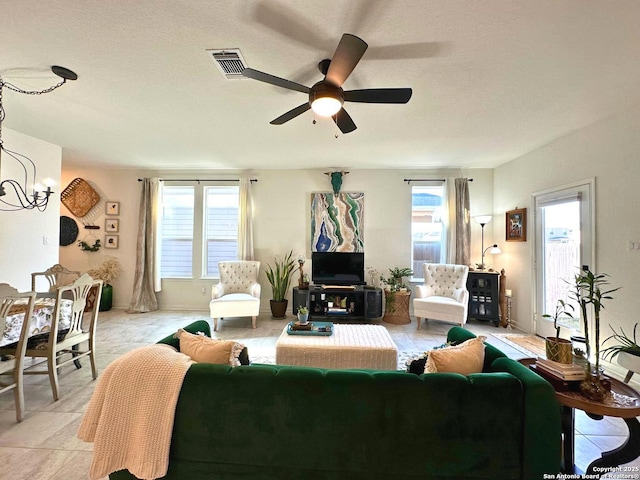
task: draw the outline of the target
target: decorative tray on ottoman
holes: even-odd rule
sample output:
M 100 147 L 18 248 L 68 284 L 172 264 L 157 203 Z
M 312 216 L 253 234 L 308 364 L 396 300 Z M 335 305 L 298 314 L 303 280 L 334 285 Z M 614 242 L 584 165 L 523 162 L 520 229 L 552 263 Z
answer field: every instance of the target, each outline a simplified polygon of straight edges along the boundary
M 314 322 L 309 322 L 310 328 L 306 329 L 296 329 L 294 325 L 297 322 L 289 322 L 287 326 L 287 333 L 290 335 L 301 335 L 324 336 L 328 336 L 332 335 L 333 331 L 333 323 L 329 322 L 313 321 Z

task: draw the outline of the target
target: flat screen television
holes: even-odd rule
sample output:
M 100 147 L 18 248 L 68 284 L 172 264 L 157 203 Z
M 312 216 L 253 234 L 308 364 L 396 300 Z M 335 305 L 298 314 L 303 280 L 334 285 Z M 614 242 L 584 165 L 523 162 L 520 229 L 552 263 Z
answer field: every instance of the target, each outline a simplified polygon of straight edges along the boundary
M 362 285 L 366 284 L 365 280 L 364 263 L 364 253 L 348 252 L 312 252 L 312 280 L 315 285 Z

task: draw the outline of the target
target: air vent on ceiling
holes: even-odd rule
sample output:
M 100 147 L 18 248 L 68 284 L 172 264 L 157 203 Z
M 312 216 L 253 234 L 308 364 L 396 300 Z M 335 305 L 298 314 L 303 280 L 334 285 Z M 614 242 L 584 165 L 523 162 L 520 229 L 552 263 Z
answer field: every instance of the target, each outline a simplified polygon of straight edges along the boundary
M 206 51 L 211 55 L 219 69 L 224 74 L 227 79 L 238 79 L 247 78 L 242 75 L 243 70 L 247 67 L 246 63 L 243 58 L 239 49 L 210 49 Z

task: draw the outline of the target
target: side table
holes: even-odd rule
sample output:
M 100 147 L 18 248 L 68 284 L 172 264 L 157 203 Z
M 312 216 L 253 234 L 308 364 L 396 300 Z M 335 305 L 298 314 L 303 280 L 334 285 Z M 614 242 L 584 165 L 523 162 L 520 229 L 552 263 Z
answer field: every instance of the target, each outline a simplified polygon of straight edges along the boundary
M 385 298 L 387 308 L 384 315 L 383 320 L 385 322 L 399 325 L 412 323 L 409 313 L 410 301 L 411 292 L 398 292 L 393 292 L 393 298 Z M 385 297 L 391 293 L 385 291 Z
M 556 397 L 562 406 L 562 429 L 564 440 L 564 473 L 575 473 L 574 454 L 575 408 L 585 411 L 593 419 L 600 420 L 605 416 L 618 417 L 624 420 L 628 428 L 629 433 L 627 441 L 619 448 L 601 453 L 601 458 L 594 460 L 587 468 L 586 474 L 603 474 L 608 472 L 607 467 L 615 467 L 632 461 L 640 456 L 640 423 L 636 417 L 640 415 L 640 393 L 621 381 L 611 378 L 611 389 L 612 395 L 600 402 L 590 400 L 577 391 L 556 391 Z

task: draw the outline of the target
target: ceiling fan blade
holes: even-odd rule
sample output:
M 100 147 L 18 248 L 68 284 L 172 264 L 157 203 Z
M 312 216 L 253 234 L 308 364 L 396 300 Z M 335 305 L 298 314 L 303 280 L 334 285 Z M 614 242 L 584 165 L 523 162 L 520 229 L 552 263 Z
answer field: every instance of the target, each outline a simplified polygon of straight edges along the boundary
M 244 76 L 250 78 L 267 83 L 280 87 L 309 94 L 310 88 L 303 85 L 262 72 L 249 68 L 245 68 L 242 73 Z
M 349 133 L 357 129 L 357 127 L 348 113 L 342 108 L 337 114 L 332 117 L 334 121 L 343 134 Z
M 304 18 L 296 11 L 288 7 L 281 2 L 276 5 L 272 2 L 258 2 L 253 12 L 253 19 L 257 22 L 277 33 L 298 43 L 319 50 L 326 50 L 328 54 L 335 43 L 327 41 L 327 35 L 323 34 L 323 29 Z
M 342 86 L 364 54 L 368 47 L 367 43 L 358 37 L 350 34 L 343 34 L 343 35 L 333 56 L 328 71 L 324 79 L 338 86 Z
M 412 95 L 412 88 L 383 88 L 381 89 L 373 89 L 353 90 L 343 92 L 345 102 L 346 101 L 355 102 L 370 103 L 403 104 L 408 102 Z
M 389 59 L 393 60 L 406 59 L 414 59 L 427 58 L 441 56 L 446 56 L 452 49 L 451 42 L 423 42 L 419 43 L 413 43 L 383 46 L 373 46 L 368 51 L 367 60 L 384 60 Z
M 289 111 L 277 118 L 271 121 L 270 124 L 277 125 L 281 125 L 305 112 L 311 108 L 310 104 L 308 102 L 301 105 Z

